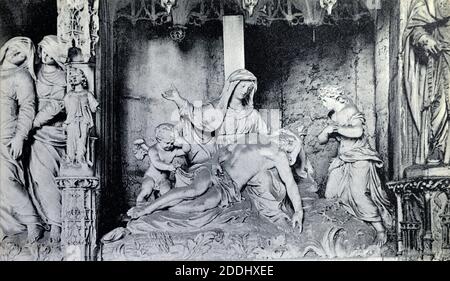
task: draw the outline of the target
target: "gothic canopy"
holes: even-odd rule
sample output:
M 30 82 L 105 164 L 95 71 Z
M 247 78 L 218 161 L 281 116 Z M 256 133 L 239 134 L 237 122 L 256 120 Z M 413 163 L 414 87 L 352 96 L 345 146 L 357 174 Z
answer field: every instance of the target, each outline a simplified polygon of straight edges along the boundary
M 155 25 L 168 25 L 171 31 L 171 37 L 178 41 L 184 39 L 184 30 L 189 26 L 200 26 L 210 21 L 221 21 L 224 15 L 243 15 L 246 24 L 268 26 L 277 21 L 286 21 L 290 26 L 303 25 L 314 26 L 327 25 L 334 25 L 344 21 L 357 21 L 370 18 L 371 12 L 379 8 L 381 0 L 370 1 L 364 0 L 355 1 L 351 0 L 124 0 L 115 2 L 115 19 L 127 19 L 133 24 L 143 20 Z

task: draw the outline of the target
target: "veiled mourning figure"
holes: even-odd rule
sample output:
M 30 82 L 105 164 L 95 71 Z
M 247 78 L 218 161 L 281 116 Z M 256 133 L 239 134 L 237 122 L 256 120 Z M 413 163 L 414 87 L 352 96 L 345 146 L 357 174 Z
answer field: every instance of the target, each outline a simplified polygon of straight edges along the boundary
M 180 124 L 182 135 L 189 143 L 194 144 L 191 149 L 189 160 L 194 165 L 207 161 L 215 152 L 217 148 L 216 144 L 222 144 L 235 143 L 237 139 L 243 135 L 252 133 L 267 134 L 267 126 L 259 113 L 253 106 L 253 98 L 257 89 L 257 79 L 250 71 L 243 69 L 239 69 L 230 74 L 224 85 L 223 89 L 219 98 L 207 104 L 193 104 L 180 96 L 179 92 L 174 87 L 163 94 L 163 97 L 176 103 L 178 107 L 181 118 Z
M 408 104 L 415 127 L 419 135 L 417 151 L 415 162 L 419 164 L 438 163 L 450 164 L 450 123 L 449 119 L 450 103 L 450 0 L 418 0 L 413 3 L 404 35 L 404 54 L 405 58 L 404 65 L 405 86 Z
M 339 150 L 338 154 L 329 167 L 329 176 L 325 194 L 325 198 L 338 198 L 343 207 L 351 214 L 361 220 L 370 223 L 377 232 L 377 244 L 381 246 L 387 242 L 386 227 L 392 226 L 392 217 L 388 209 L 390 203 L 382 187 L 376 168 L 383 164 L 376 151 L 371 148 L 366 135 L 364 114 L 360 112 L 351 100 L 344 95 L 342 89 L 330 86 L 320 89 L 321 99 L 325 107 L 330 111 L 329 115 L 333 123 L 324 129 L 318 138 L 320 143 L 325 144 L 331 137 L 339 141 Z
M 24 37 L 15 37 L 6 42 L 0 50 L 0 103 L 1 107 L 0 130 L 0 239 L 27 231 L 28 235 L 28 242 L 34 242 L 38 240 L 42 233 L 41 223 L 25 185 L 25 180 L 23 164 L 21 159 L 24 142 L 27 138 L 31 129 L 35 115 L 34 57 L 35 49 L 31 39 Z
M 61 229 L 61 194 L 56 184 L 55 179 L 59 174 L 60 166 L 66 142 L 66 138 L 64 130 L 62 126 L 65 119 L 64 101 L 63 101 L 66 89 L 66 79 L 65 68 L 61 58 L 61 47 L 57 36 L 53 35 L 47 35 L 38 45 L 38 53 L 41 59 L 41 65 L 37 75 L 36 88 L 37 93 L 38 111 L 33 122 L 33 126 L 35 131 L 32 137 L 33 141 L 31 147 L 31 151 L 29 164 L 30 178 L 30 189 L 33 201 L 39 214 L 47 225 L 50 226 L 50 242 L 59 242 Z

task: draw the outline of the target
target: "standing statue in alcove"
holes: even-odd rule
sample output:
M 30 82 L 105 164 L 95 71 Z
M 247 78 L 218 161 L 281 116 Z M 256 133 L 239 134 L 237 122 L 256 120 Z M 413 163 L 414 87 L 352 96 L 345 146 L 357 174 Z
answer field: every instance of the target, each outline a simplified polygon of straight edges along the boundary
M 404 53 L 405 57 L 404 66 L 405 86 L 408 104 L 415 128 L 419 134 L 418 147 L 415 162 L 419 164 L 450 164 L 450 85 L 450 0 L 419 0 L 414 2 L 408 20 L 406 30 L 404 34 Z
M 66 92 L 66 77 L 62 47 L 56 35 L 49 35 L 44 37 L 38 45 L 38 54 L 41 60 L 41 65 L 37 75 L 36 87 L 38 107 L 38 111 L 33 122 L 34 132 L 32 136 L 31 151 L 29 161 L 30 189 L 33 202 L 39 214 L 45 223 L 50 226 L 50 242 L 55 243 L 60 242 L 61 226 L 61 193 L 57 186 L 55 179 L 59 174 L 59 170 L 66 144 L 66 137 L 64 129 L 62 127 L 66 117 L 63 100 Z
M 89 132 L 94 125 L 93 115 L 97 110 L 99 104 L 92 93 L 87 88 L 87 78 L 82 70 L 75 68 L 70 68 L 68 71 L 68 84 L 73 88 L 65 95 L 64 102 L 67 114 L 67 118 L 64 124 L 67 131 L 67 159 L 66 159 L 69 165 L 80 166 L 91 165 L 86 157 Z
M 0 241 L 7 237 L 26 232 L 28 233 L 28 242 L 35 242 L 41 237 L 42 233 L 41 223 L 27 191 L 22 160 L 23 147 L 31 129 L 35 115 L 35 87 L 34 58 L 35 48 L 31 40 L 25 37 L 15 37 L 6 42 L 0 50 L 0 159 Z
M 330 111 L 329 115 L 333 123 L 325 128 L 318 137 L 320 144 L 326 144 L 331 137 L 339 141 L 339 150 L 338 154 L 329 167 L 329 175 L 325 194 L 325 198 L 337 198 L 346 211 L 361 220 L 370 223 L 377 232 L 377 243 L 380 247 L 387 242 L 386 228 L 392 227 L 392 217 L 389 209 L 390 203 L 382 187 L 376 168 L 383 164 L 376 151 L 370 147 L 366 133 L 364 116 L 349 98 L 344 95 L 343 90 L 337 87 L 328 86 L 320 89 L 320 97 L 325 107 Z

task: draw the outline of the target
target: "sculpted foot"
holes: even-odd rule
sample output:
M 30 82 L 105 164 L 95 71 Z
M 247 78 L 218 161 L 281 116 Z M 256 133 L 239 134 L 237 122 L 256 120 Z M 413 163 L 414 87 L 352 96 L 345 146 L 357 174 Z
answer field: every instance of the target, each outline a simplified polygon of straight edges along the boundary
M 28 225 L 27 228 L 28 235 L 27 238 L 27 243 L 31 244 L 37 242 L 41 237 L 42 239 L 42 229 L 40 226 L 36 225 L 32 224 L 34 225 Z
M 54 243 L 56 244 L 61 242 L 61 227 L 54 225 L 51 226 L 50 235 L 50 243 Z
M 383 232 L 377 232 L 376 241 L 377 246 L 381 247 L 386 244 L 387 240 L 387 235 L 385 231 L 381 231 Z

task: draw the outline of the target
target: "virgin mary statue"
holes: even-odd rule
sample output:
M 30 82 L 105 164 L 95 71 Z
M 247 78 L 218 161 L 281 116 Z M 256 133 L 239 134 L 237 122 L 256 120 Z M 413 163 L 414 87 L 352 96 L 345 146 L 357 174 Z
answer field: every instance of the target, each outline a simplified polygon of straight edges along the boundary
M 180 96 L 179 92 L 174 87 L 163 94 L 164 98 L 174 101 L 178 107 L 180 116 L 179 130 L 184 138 L 193 145 L 189 157 L 191 165 L 200 164 L 210 159 L 217 150 L 217 146 L 233 143 L 251 134 L 268 134 L 267 126 L 260 114 L 253 106 L 253 99 L 257 89 L 257 79 L 250 71 L 243 69 L 239 69 L 230 74 L 225 83 L 223 89 L 220 95 L 217 99 L 205 104 L 201 102 L 196 102 L 192 103 Z

